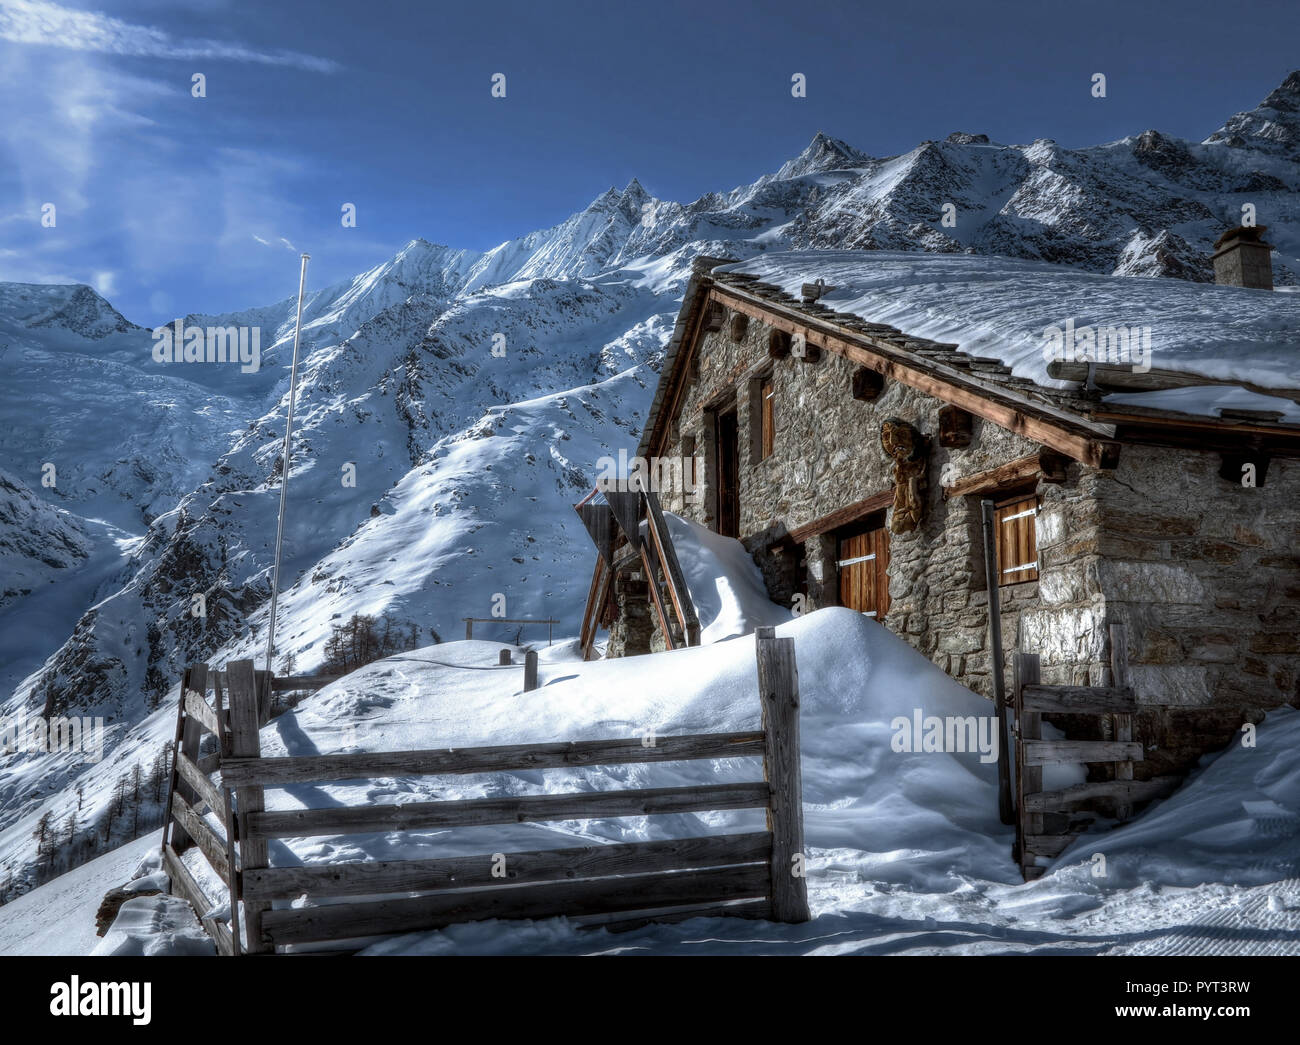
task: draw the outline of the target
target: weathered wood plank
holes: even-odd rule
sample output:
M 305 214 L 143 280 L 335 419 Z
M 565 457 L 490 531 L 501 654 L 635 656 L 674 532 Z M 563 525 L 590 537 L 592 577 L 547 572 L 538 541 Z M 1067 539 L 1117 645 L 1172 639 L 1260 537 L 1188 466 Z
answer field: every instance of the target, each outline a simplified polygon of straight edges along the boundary
M 1017 857 L 1027 880 L 1033 867 L 1031 854 L 1026 850 L 1026 838 L 1043 833 L 1043 814 L 1028 810 L 1025 801 L 1026 794 L 1042 792 L 1043 771 L 1041 767 L 1028 764 L 1025 757 L 1025 748 L 1029 743 L 1038 742 L 1041 736 L 1041 713 L 1025 710 L 1023 697 L 1026 689 L 1039 683 L 1041 676 L 1039 655 L 1017 652 L 1013 658 L 1017 736 L 1016 747 L 1015 785 L 1017 790 Z
M 1179 778 L 1167 776 L 1144 781 L 1130 780 L 1113 780 L 1081 783 L 1056 791 L 1027 794 L 1024 799 L 1025 809 L 1037 812 L 1069 811 L 1088 801 L 1099 798 L 1105 798 L 1138 802 L 1166 796 L 1174 791 L 1180 783 Z
M 591 916 L 571 921 L 580 930 L 587 931 L 602 929 L 612 933 L 628 932 L 652 924 L 671 924 L 697 918 L 732 917 L 763 920 L 771 920 L 771 903 L 766 898 L 680 908 L 663 908 L 655 911 L 629 915 L 627 911 Z
M 1025 836 L 1024 845 L 1027 856 L 1033 857 L 1040 856 L 1047 858 L 1054 858 L 1058 856 L 1075 841 L 1078 836 L 1073 834 L 1059 835 L 1038 834 Z
M 239 906 L 241 891 L 240 874 L 238 870 L 237 827 L 233 811 L 233 798 L 230 788 L 221 787 L 219 791 L 222 799 L 221 814 L 225 830 L 227 862 L 230 872 L 226 884 L 232 901 L 230 926 L 233 956 L 240 956 L 242 952 Z M 229 755 L 229 715 L 224 700 L 224 688 L 227 684 L 226 672 L 215 672 L 213 676 L 213 706 L 218 719 L 223 725 L 223 731 L 219 738 L 218 755 Z
M 1113 684 L 1117 687 L 1129 687 L 1127 631 L 1122 621 L 1109 624 L 1110 654 Z M 1116 741 L 1130 743 L 1133 739 L 1133 717 L 1130 712 L 1113 715 L 1113 734 Z M 1115 780 L 1132 781 L 1134 776 L 1133 761 L 1121 761 L 1114 766 Z M 1132 810 L 1129 804 L 1120 802 L 1115 811 L 1116 818 L 1126 820 L 1131 816 Z
M 233 954 L 232 937 L 224 924 L 213 919 L 203 917 L 212 907 L 211 902 L 170 845 L 164 844 L 162 852 L 164 869 L 170 880 L 173 895 L 178 895 L 187 901 L 194 910 L 196 918 L 212 938 L 219 954 L 225 956 Z
M 1112 741 L 1101 741 L 1039 740 L 1025 742 L 1025 766 L 1036 766 L 1098 762 L 1118 762 L 1127 760 L 1140 761 L 1143 756 L 1142 744 L 1137 743 L 1124 743 Z
M 895 494 L 891 488 L 832 512 L 790 532 L 788 540 L 799 545 L 812 537 L 845 526 L 873 513 L 887 509 L 893 505 Z
M 337 834 L 356 834 L 398 830 L 424 830 L 433 828 L 696 812 L 768 806 L 772 790 L 765 782 L 707 785 L 689 787 L 631 790 L 388 805 L 260 812 L 248 813 L 248 830 L 263 837 L 308 837 Z
M 184 697 L 185 708 L 187 715 L 197 720 L 200 725 L 210 733 L 219 737 L 222 732 L 215 712 L 199 690 L 191 688 L 186 690 Z
M 223 811 L 224 803 L 220 789 L 200 770 L 198 766 L 182 753 L 176 753 L 177 768 L 181 777 L 196 792 L 198 799 L 219 815 Z M 196 800 L 194 808 L 197 813 L 200 809 Z
M 770 861 L 771 835 L 767 832 L 469 856 L 426 860 L 329 863 L 320 866 L 276 867 L 244 872 L 245 899 L 282 899 L 300 896 L 375 895 L 390 892 L 417 892 L 476 887 L 498 888 L 502 886 L 688 869 Z
M 698 646 L 700 642 L 700 624 L 660 506 L 657 494 L 652 491 L 644 491 L 650 533 L 654 541 L 658 557 L 668 583 L 669 593 L 679 620 L 687 646 Z
M 230 719 L 230 750 L 232 757 L 257 758 L 260 753 L 259 722 L 259 698 L 253 663 L 250 659 L 230 662 L 227 670 Z M 240 831 L 240 861 L 242 870 L 266 867 L 268 862 L 266 838 L 256 836 L 250 829 L 249 819 L 258 815 L 264 807 L 264 795 L 261 786 L 249 785 L 238 789 L 236 793 L 236 810 Z M 243 949 L 249 954 L 267 950 L 262 931 L 261 919 L 268 906 L 264 901 L 246 901 L 244 905 L 246 936 Z
M 173 796 L 180 781 L 179 774 L 175 764 L 175 756 L 180 749 L 182 741 L 185 721 L 183 694 L 188 688 L 193 666 L 188 666 L 184 670 L 180 690 L 182 697 L 178 701 L 176 722 L 173 741 L 170 749 L 171 763 L 164 813 L 162 836 L 162 850 L 164 854 L 169 844 L 173 839 L 179 845 L 188 840 L 180 837 L 183 833 L 174 823 L 171 813 Z
M 199 719 L 186 709 L 180 746 L 177 750 L 193 761 L 197 760 L 201 744 L 203 726 Z M 207 664 L 198 664 L 190 666 L 181 697 L 181 706 L 185 709 L 190 691 L 197 690 L 200 694 L 206 690 Z M 174 759 L 173 770 L 173 786 L 175 793 L 192 805 L 199 800 L 197 794 L 190 785 L 179 777 L 178 759 Z M 171 844 L 178 855 L 182 853 L 193 843 L 182 827 L 173 827 Z
M 274 787 L 300 783 L 410 775 L 460 775 L 476 773 L 721 758 L 754 757 L 764 754 L 765 742 L 761 731 L 658 736 L 650 747 L 640 738 L 633 738 L 436 750 L 423 750 L 249 759 L 234 757 L 223 762 L 221 769 L 223 785 L 241 787 L 251 784 Z
M 809 921 L 811 916 L 807 900 L 800 753 L 799 694 L 794 642 L 793 638 L 777 638 L 773 628 L 759 628 L 756 633 L 756 651 L 758 682 L 767 747 L 764 765 L 772 794 L 767 821 L 773 837 L 770 867 L 772 917 L 777 921 L 795 923 Z
M 1057 454 L 1040 452 L 1001 465 L 960 478 L 943 487 L 943 496 L 947 499 L 978 493 L 990 492 L 1034 478 L 1049 482 L 1061 482 L 1065 477 L 1066 460 Z
M 1093 380 L 1097 387 L 1130 391 L 1148 391 L 1211 385 L 1238 386 L 1272 396 L 1284 397 L 1300 403 L 1300 388 L 1269 388 L 1253 384 L 1240 378 L 1215 378 L 1158 368 L 1143 372 L 1136 371 L 1130 366 L 1096 363 Z M 1087 382 L 1089 363 L 1083 362 L 1053 361 L 1047 365 L 1048 376 L 1057 380 Z
M 569 917 L 629 910 L 643 911 L 658 906 L 680 906 L 764 897 L 768 884 L 768 870 L 764 865 L 751 864 L 735 867 L 573 882 L 559 882 L 451 892 L 373 902 L 271 910 L 263 914 L 263 930 L 275 944 L 333 940 L 439 928 L 453 923 L 491 919 Z
M 1106 714 L 1126 709 L 1137 710 L 1135 693 L 1129 687 L 1097 687 L 1029 685 L 1024 688 L 1023 698 L 1025 710 L 1051 714 Z
M 190 838 L 195 841 L 213 869 L 224 879 L 229 879 L 230 873 L 226 852 L 226 841 L 183 799 L 178 795 L 174 797 L 172 814 L 183 827 Z

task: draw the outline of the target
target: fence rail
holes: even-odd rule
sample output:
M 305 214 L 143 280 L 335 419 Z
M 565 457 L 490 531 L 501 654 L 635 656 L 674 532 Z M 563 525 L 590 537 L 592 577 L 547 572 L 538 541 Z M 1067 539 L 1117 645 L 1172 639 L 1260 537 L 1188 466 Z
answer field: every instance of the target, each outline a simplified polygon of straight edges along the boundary
M 1134 690 L 1129 686 L 1127 631 L 1122 623 L 1112 623 L 1109 628 L 1112 686 L 1053 686 L 1040 684 L 1040 656 L 1021 652 L 1014 655 L 1014 705 L 1016 725 L 1016 857 L 1027 881 L 1041 876 L 1044 869 L 1036 865 L 1036 857 L 1056 858 L 1078 837 L 1079 829 L 1072 829 L 1067 815 L 1101 799 L 1110 801 L 1117 819 L 1128 819 L 1134 804 L 1169 794 L 1178 785 L 1177 777 L 1157 777 L 1140 781 L 1134 779 L 1134 764 L 1145 760 L 1144 746 L 1133 740 L 1133 716 L 1138 707 Z M 1042 715 L 1110 716 L 1113 740 L 1042 740 Z M 1047 791 L 1043 790 L 1043 766 L 1064 764 L 1111 764 L 1113 778 Z
M 162 852 L 174 893 L 189 899 L 222 954 L 258 953 L 298 944 L 342 943 L 376 935 L 433 929 L 468 920 L 568 916 L 598 924 L 731 914 L 797 923 L 809 919 L 804 871 L 798 723 L 798 686 L 793 642 L 762 628 L 755 642 L 762 725 L 759 730 L 657 737 L 648 745 L 641 737 L 454 749 L 263 758 L 258 733 L 269 716 L 269 693 L 290 687 L 239 660 L 220 673 L 198 664 L 186 669 L 178 713 L 175 765 Z M 765 808 L 767 830 L 630 843 L 409 860 L 268 867 L 269 839 Z M 401 775 L 450 775 L 728 758 L 763 758 L 763 778 L 750 781 L 499 798 L 286 810 L 265 809 L 265 790 L 301 784 Z M 226 918 L 219 917 L 181 857 L 195 847 L 233 898 Z M 215 736 L 216 756 L 199 757 L 203 734 Z M 285 902 L 304 896 L 313 906 L 288 907 Z

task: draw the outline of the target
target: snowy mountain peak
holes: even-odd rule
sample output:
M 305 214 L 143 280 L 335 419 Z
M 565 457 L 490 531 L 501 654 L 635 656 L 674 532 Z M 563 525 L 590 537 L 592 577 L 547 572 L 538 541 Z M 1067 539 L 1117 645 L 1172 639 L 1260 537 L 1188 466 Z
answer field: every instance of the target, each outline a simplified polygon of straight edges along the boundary
M 784 164 L 778 173 L 778 179 L 787 179 L 830 170 L 860 168 L 871 164 L 871 158 L 840 140 L 818 131 L 808 145 L 798 156 Z
M 1204 144 L 1224 144 L 1234 147 L 1242 147 L 1248 144 L 1262 150 L 1294 156 L 1300 149 L 1300 69 L 1293 72 L 1253 110 L 1236 113 L 1218 130 L 1205 139 Z
M 111 334 L 141 329 L 125 319 L 112 305 L 89 286 L 82 284 L 39 284 L 9 283 L 0 285 L 0 312 L 30 329 L 61 328 L 91 340 L 101 339 Z

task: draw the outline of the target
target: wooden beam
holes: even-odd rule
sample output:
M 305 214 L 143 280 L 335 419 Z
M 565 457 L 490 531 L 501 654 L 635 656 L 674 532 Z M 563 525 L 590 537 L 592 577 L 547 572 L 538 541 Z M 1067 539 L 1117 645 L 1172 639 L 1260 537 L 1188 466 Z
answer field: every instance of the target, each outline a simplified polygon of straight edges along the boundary
M 1141 743 L 1105 741 L 1038 740 L 1025 742 L 1025 765 L 1034 766 L 1132 761 L 1142 761 L 1143 749 Z
M 788 533 L 787 541 L 797 544 L 803 543 L 812 537 L 849 525 L 872 513 L 885 510 L 892 506 L 894 499 L 894 493 L 892 489 L 878 493 L 821 517 Z
M 929 395 L 952 404 L 1096 468 L 1112 467 L 1118 451 L 1113 442 L 1113 427 L 1093 422 L 1050 405 L 1030 402 L 1003 389 L 983 383 L 972 376 L 871 337 L 842 330 L 831 321 L 822 322 L 772 302 L 753 298 L 733 288 L 714 285 L 708 294 L 735 309 L 748 312 L 775 327 L 804 336 L 809 345 L 820 346 Z
M 874 401 L 885 388 L 885 379 L 881 374 L 869 368 L 860 366 L 853 373 L 851 381 L 851 391 L 853 399 L 861 401 Z
M 1016 720 L 1016 754 L 1014 786 L 1017 794 L 1016 809 L 1016 857 L 1027 881 L 1037 869 L 1032 864 L 1033 854 L 1029 851 L 1028 838 L 1042 835 L 1044 826 L 1042 814 L 1027 809 L 1026 795 L 1042 791 L 1043 771 L 1041 766 L 1031 765 L 1025 757 L 1026 746 L 1041 741 L 1041 714 L 1025 709 L 1024 694 L 1027 688 L 1040 684 L 1040 655 L 1018 652 L 1013 655 L 1013 679 Z
M 1031 685 L 1024 688 L 1024 706 L 1026 710 L 1050 714 L 1101 714 L 1136 711 L 1136 696 L 1131 688 L 1058 686 Z
M 1042 856 L 1051 859 L 1057 857 L 1075 841 L 1078 836 L 1074 834 L 1054 835 L 1044 834 L 1026 835 L 1023 844 L 1026 857 Z
M 199 724 L 211 734 L 220 737 L 221 731 L 216 714 L 201 693 L 194 689 L 186 689 L 184 696 L 184 702 L 187 715 L 197 720 Z
M 221 765 L 222 781 L 225 786 L 243 787 L 255 784 L 265 787 L 281 787 L 293 784 L 412 775 L 458 775 L 504 771 L 529 771 L 611 764 L 625 764 L 759 756 L 765 752 L 763 733 L 755 731 L 657 736 L 650 747 L 640 737 L 537 744 L 491 746 L 461 749 L 420 750 L 245 759 L 231 758 Z
M 214 813 L 221 814 L 224 807 L 224 801 L 221 792 L 198 766 L 182 753 L 177 752 L 176 756 L 177 768 L 180 775 L 193 789 L 199 799 L 209 807 Z
M 257 759 L 260 754 L 259 698 L 253 660 L 240 660 L 229 663 L 227 672 L 230 719 L 230 750 L 232 757 Z M 239 829 L 241 870 L 265 867 L 269 863 L 267 841 L 252 830 L 251 823 L 264 809 L 264 794 L 261 786 L 249 785 L 237 789 L 236 801 Z M 259 953 L 267 949 L 262 930 L 261 919 L 268 905 L 260 901 L 246 901 L 244 905 L 246 934 L 244 949 L 246 953 Z
M 1058 454 L 1038 452 L 958 479 L 943 487 L 943 497 L 947 499 L 974 494 L 988 493 L 1036 480 L 1050 482 L 1062 482 L 1065 478 L 1065 462 Z
M 245 897 L 264 900 L 291 899 L 301 896 L 376 895 L 392 892 L 416 892 L 471 888 L 498 888 L 504 886 L 675 870 L 679 871 L 751 863 L 769 863 L 771 851 L 771 833 L 763 832 L 520 852 L 402 861 L 349 861 L 311 866 L 266 868 L 247 872 L 244 881 Z
M 1146 372 L 1138 372 L 1127 366 L 1097 363 L 1094 367 L 1093 381 L 1098 387 L 1129 392 L 1153 391 L 1214 385 L 1243 388 L 1260 394 L 1283 398 L 1300 403 L 1300 388 L 1274 388 L 1256 384 L 1236 378 L 1215 378 L 1178 371 L 1154 368 Z M 1089 363 L 1054 361 L 1047 364 L 1047 374 L 1051 379 L 1083 383 L 1088 380 Z
M 263 923 L 267 934 L 278 945 L 326 940 L 336 940 L 438 928 L 460 922 L 494 919 L 569 917 L 668 906 L 718 903 L 726 900 L 763 898 L 768 887 L 768 867 L 751 864 L 679 874 L 671 873 L 458 891 L 365 903 L 332 904 L 315 907 L 278 909 L 266 912 Z
M 218 835 L 209 825 L 184 799 L 178 795 L 173 798 L 172 814 L 184 828 L 189 837 L 195 841 L 210 865 L 224 880 L 229 878 L 231 869 L 228 864 L 225 839 Z
M 1024 796 L 1025 809 L 1037 812 L 1070 811 L 1085 803 L 1100 798 L 1112 799 L 1132 803 L 1168 796 L 1179 786 L 1180 778 L 1165 776 L 1144 781 L 1132 780 L 1117 780 L 1090 782 L 1073 785 L 1057 791 L 1032 793 Z
M 173 895 L 178 895 L 187 901 L 194 910 L 196 918 L 213 940 L 218 954 L 225 956 L 233 955 L 233 945 L 230 933 L 223 923 L 204 917 L 211 908 L 211 902 L 170 845 L 164 844 L 162 852 L 164 870 L 169 878 Z
M 939 430 L 938 441 L 940 446 L 948 448 L 968 448 L 973 438 L 973 416 L 967 411 L 955 406 L 949 405 L 939 409 Z
M 256 812 L 248 815 L 250 833 L 265 837 L 307 837 L 499 824 L 666 814 L 767 807 L 771 800 L 771 786 L 765 781 L 674 788 L 640 789 L 517 797 Z
M 1113 686 L 1128 689 L 1129 683 L 1127 632 L 1124 622 L 1113 622 L 1108 625 L 1110 644 L 1110 656 Z M 1113 734 L 1116 741 L 1130 743 L 1133 739 L 1133 716 L 1131 712 L 1113 714 Z M 1133 761 L 1121 761 L 1114 766 L 1115 780 L 1120 781 L 1132 781 L 1134 777 Z M 1116 808 L 1116 817 L 1120 820 L 1128 819 L 1132 811 L 1129 802 L 1121 802 Z

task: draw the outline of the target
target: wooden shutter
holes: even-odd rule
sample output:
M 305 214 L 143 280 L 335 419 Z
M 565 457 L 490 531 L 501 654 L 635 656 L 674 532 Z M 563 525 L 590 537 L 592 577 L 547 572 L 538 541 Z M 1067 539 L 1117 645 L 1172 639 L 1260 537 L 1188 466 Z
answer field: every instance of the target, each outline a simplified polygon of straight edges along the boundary
M 889 580 L 887 572 L 889 561 L 888 530 L 882 527 L 842 537 L 839 542 L 839 559 L 840 603 L 882 622 L 889 608 Z
M 772 454 L 774 447 L 774 380 L 770 376 L 762 381 L 760 388 L 761 416 L 761 453 L 760 460 L 765 459 Z
M 1039 501 L 1035 494 L 1012 500 L 998 506 L 995 511 L 997 563 L 1000 585 L 1038 580 L 1038 553 L 1036 537 L 1036 519 Z

